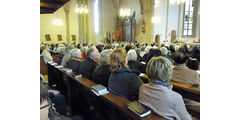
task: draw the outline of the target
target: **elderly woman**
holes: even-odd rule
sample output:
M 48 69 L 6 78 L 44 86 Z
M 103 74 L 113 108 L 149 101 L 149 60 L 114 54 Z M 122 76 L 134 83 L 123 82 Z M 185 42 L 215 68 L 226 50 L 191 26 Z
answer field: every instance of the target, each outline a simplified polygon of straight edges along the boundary
M 99 66 L 97 66 L 92 74 L 92 80 L 98 84 L 101 84 L 107 87 L 108 87 L 108 80 L 111 73 L 110 68 L 110 55 L 112 52 L 112 50 L 110 49 L 106 49 L 102 51 L 100 55 L 99 64 Z
M 49 51 L 49 49 L 48 45 L 44 46 L 43 45 L 43 50 L 42 55 L 44 59 L 44 61 L 47 65 L 47 62 L 54 60 L 53 59 Z
M 72 46 L 68 46 L 67 48 L 66 46 L 65 53 L 66 53 L 63 58 L 61 64 L 61 65 L 65 67 L 67 62 L 70 60 L 71 56 L 71 50 L 74 48 Z
M 186 109 L 181 95 L 173 91 L 172 90 L 172 85 L 168 83 L 172 75 L 172 67 L 171 63 L 167 58 L 160 56 L 158 57 L 153 57 L 148 63 L 146 70 L 149 80 L 150 83 L 142 85 L 139 90 L 139 102 L 149 107 L 157 114 L 167 119 L 174 120 L 191 120 L 191 118 Z
M 79 67 L 81 64 L 83 60 L 82 61 L 81 51 L 79 49 L 75 48 L 74 48 L 71 53 L 71 57 L 70 60 L 66 63 L 68 68 L 72 69 L 73 72 L 77 72 Z
M 135 50 L 131 49 L 132 50 L 129 50 L 127 54 L 128 64 L 129 68 L 136 70 L 142 73 L 146 73 L 145 72 L 146 65 L 141 63 L 137 61 L 137 54 Z
M 111 53 L 110 60 L 110 68 L 112 72 L 109 78 L 108 87 L 109 91 L 115 94 L 130 100 L 137 100 L 138 96 L 138 92 L 139 88 L 143 83 L 139 76 L 138 77 L 138 72 L 134 70 L 128 68 L 127 63 L 126 54 L 125 49 L 121 48 L 115 50 Z
M 171 61 L 172 65 L 173 66 L 174 66 L 174 62 L 173 61 L 168 55 L 168 49 L 165 47 L 161 47 L 160 50 L 161 52 L 161 56 L 163 56 L 169 60 Z

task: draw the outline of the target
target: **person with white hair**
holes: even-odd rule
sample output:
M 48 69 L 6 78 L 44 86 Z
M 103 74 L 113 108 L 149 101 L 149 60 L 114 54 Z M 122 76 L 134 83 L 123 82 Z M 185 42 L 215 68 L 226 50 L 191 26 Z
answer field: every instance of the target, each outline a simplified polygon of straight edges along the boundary
M 74 48 L 72 46 L 68 46 L 67 48 L 66 46 L 65 53 L 66 53 L 63 58 L 61 64 L 61 65 L 65 67 L 67 62 L 70 60 L 71 56 L 71 50 Z
M 174 62 L 173 61 L 168 55 L 168 49 L 165 47 L 161 47 L 160 49 L 161 53 L 161 57 L 162 56 L 166 58 L 171 61 L 172 65 L 173 66 L 174 66 Z
M 88 49 L 87 54 L 87 59 L 83 62 L 82 63 L 78 69 L 78 73 L 77 71 L 78 74 L 82 74 L 82 76 L 91 80 L 92 80 L 92 74 L 95 68 L 97 67 L 99 58 L 100 58 L 98 49 L 94 46 L 92 46 Z
M 134 49 L 130 49 L 132 50 L 129 50 L 127 54 L 128 64 L 129 68 L 134 69 L 132 70 L 136 70 L 142 73 L 146 73 L 145 72 L 146 65 L 143 64 L 137 61 L 137 54 L 135 50 Z
M 72 69 L 73 72 L 77 72 L 79 67 L 83 61 L 82 59 L 81 52 L 79 49 L 76 48 L 72 50 L 71 54 L 71 58 L 70 59 L 66 64 L 68 68 Z
M 151 46 L 147 46 L 145 49 L 145 53 L 141 60 L 141 62 L 148 62 L 148 55 L 151 48 L 152 50 L 152 47 Z
M 53 59 L 49 51 L 49 49 L 48 45 L 44 46 L 43 45 L 43 50 L 42 54 L 44 61 L 46 64 L 50 61 L 53 61 Z

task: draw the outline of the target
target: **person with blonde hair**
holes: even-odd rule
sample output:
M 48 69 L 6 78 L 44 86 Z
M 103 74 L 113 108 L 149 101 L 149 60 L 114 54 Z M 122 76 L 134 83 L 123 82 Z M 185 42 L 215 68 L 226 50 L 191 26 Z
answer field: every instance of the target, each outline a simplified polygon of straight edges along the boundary
M 160 57 L 153 57 L 148 63 L 146 68 L 146 72 L 149 78 L 149 83 L 147 84 L 142 85 L 139 90 L 139 102 L 149 107 L 157 114 L 167 119 L 176 120 L 191 120 L 191 118 L 185 107 L 185 105 L 182 96 L 176 92 L 172 91 L 172 85 L 168 82 L 170 79 L 172 75 L 173 70 L 172 69 L 172 65 L 170 61 L 166 58 L 162 56 L 158 56 Z
M 143 83 L 139 76 L 139 72 L 128 68 L 127 61 L 126 52 L 124 48 L 120 48 L 113 51 L 110 56 L 110 68 L 112 72 L 109 78 L 108 87 L 109 91 L 112 93 L 130 100 L 137 100 L 138 96 L 138 92 L 139 88 Z
M 109 49 L 107 49 L 103 50 L 100 54 L 99 65 L 97 66 L 92 74 L 92 79 L 95 83 L 105 85 L 103 86 L 108 87 L 108 80 L 111 73 L 110 68 L 110 56 L 113 50 Z

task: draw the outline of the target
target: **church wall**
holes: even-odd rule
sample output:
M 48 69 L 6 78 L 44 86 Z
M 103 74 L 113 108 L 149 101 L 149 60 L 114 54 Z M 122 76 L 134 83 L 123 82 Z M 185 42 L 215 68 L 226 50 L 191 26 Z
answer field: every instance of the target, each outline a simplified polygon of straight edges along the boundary
M 60 8 L 52 14 L 40 14 L 40 41 L 45 43 L 59 43 L 66 42 L 66 21 L 64 9 L 62 6 L 61 8 Z M 72 39 L 71 35 L 76 35 L 76 43 L 79 43 L 78 34 L 78 16 L 76 12 L 75 11 L 76 1 L 70 1 L 70 2 L 64 5 L 64 6 L 68 4 L 69 4 L 69 24 L 70 38 L 70 42 L 73 42 Z M 53 19 L 56 19 L 54 18 L 62 19 L 62 24 L 61 26 L 57 26 L 53 24 Z M 46 41 L 45 36 L 45 34 L 50 34 L 51 38 L 51 41 Z M 62 41 L 58 41 L 57 34 L 61 34 L 62 36 Z

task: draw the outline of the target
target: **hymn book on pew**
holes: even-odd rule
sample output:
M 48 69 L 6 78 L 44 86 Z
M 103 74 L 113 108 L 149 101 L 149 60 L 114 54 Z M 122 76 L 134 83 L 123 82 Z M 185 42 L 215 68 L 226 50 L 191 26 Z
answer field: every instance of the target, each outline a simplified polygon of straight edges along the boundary
M 107 88 L 100 84 L 96 85 L 92 87 L 92 92 L 93 92 L 98 96 L 103 95 L 109 93 L 109 90 L 108 92 Z
M 68 68 L 64 68 L 66 69 L 62 69 L 68 74 L 72 73 L 72 69 Z
M 62 65 L 58 65 L 54 67 L 60 69 L 64 67 Z
M 129 109 L 138 115 L 138 116 L 143 117 L 144 117 L 150 114 L 151 113 L 151 109 L 143 105 L 139 102 L 138 101 L 134 101 L 127 104 L 128 105 L 128 109 Z
M 80 78 L 82 78 L 82 77 L 81 73 L 80 75 L 73 74 L 71 75 L 77 79 Z

